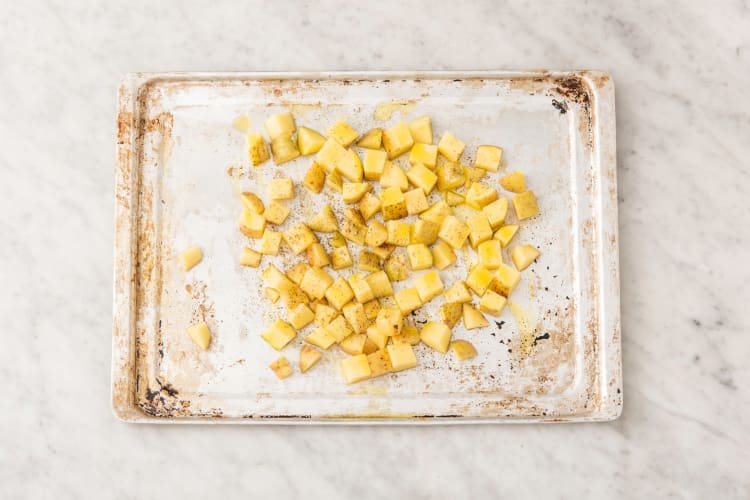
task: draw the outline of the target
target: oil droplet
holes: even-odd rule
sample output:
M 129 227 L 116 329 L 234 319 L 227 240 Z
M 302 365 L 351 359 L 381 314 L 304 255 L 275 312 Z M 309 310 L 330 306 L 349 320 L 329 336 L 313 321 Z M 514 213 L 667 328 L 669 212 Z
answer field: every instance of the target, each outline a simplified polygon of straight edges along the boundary
M 287 104 L 288 109 L 292 112 L 294 116 L 300 118 L 306 118 L 311 111 L 318 110 L 322 108 L 322 104 L 319 102 L 314 104 Z
M 531 305 L 526 309 L 514 302 L 509 302 L 508 306 L 511 313 L 515 318 L 520 334 L 520 351 L 524 356 L 528 356 L 532 350 L 535 338 L 535 315 Z
M 233 122 L 233 127 L 237 130 L 244 133 L 248 131 L 251 125 L 251 122 L 250 118 L 244 115 L 239 115 Z
M 393 102 L 381 103 L 377 105 L 373 114 L 373 119 L 381 121 L 386 121 L 390 119 L 395 112 L 400 112 L 403 119 L 406 116 L 416 104 L 415 101 L 403 101 L 401 102 Z

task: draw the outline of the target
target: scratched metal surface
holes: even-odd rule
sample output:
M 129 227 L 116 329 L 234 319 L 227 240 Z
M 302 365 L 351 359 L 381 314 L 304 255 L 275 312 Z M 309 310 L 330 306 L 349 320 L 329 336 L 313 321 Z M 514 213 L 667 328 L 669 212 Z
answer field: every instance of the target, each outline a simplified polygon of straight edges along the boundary
M 396 74 L 134 74 L 124 78 L 119 93 L 116 187 L 112 404 L 115 415 L 130 422 L 297 423 L 374 423 L 551 422 L 614 419 L 622 407 L 616 186 L 614 85 L 602 72 L 509 72 Z M 335 364 L 343 355 L 334 346 L 312 370 L 279 382 L 267 365 L 279 356 L 258 335 L 274 319 L 286 315 L 282 304 L 272 305 L 263 296 L 260 271 L 237 265 L 240 249 L 249 242 L 237 231 L 238 189 L 265 193 L 264 182 L 284 174 L 299 182 L 311 160 L 303 157 L 277 168 L 271 161 L 260 168 L 247 167 L 243 136 L 232 128 L 233 118 L 246 114 L 258 131 L 267 115 L 286 109 L 293 110 L 298 124 L 324 131 L 337 118 L 345 118 L 361 132 L 427 114 L 432 117 L 435 140 L 448 128 L 468 144 L 462 161 L 471 165 L 478 144 L 498 144 L 505 149 L 504 169 L 485 178 L 494 183 L 504 171 L 522 169 L 538 197 L 543 214 L 524 224 L 513 242 L 531 243 L 543 251 L 537 262 L 526 270 L 508 308 L 486 328 L 467 332 L 459 322 L 452 337 L 472 340 L 480 355 L 465 363 L 417 345 L 418 368 L 353 385 L 343 384 Z M 325 202 L 341 208 L 326 189 L 320 197 L 298 186 L 289 221 L 310 217 Z M 205 319 L 214 334 L 210 350 L 197 351 L 184 332 L 187 324 Z M 203 247 L 204 261 L 188 273 L 182 272 L 174 256 L 192 243 Z M 440 273 L 446 286 L 463 277 L 474 252 L 460 252 L 457 265 Z M 296 260 L 287 250 L 276 257 L 264 257 L 262 268 L 270 261 L 285 270 Z M 440 297 L 408 320 L 417 324 L 435 316 Z M 402 102 L 383 122 L 372 118 L 379 104 Z M 282 352 L 295 366 L 302 334 Z

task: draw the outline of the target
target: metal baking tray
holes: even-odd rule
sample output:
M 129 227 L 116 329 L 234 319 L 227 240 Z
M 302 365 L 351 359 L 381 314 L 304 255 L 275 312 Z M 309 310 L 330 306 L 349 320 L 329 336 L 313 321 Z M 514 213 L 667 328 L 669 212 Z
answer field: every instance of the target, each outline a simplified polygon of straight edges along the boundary
M 116 182 L 112 404 L 115 415 L 128 422 L 295 423 L 443 423 L 600 421 L 618 418 L 622 405 L 618 259 L 614 84 L 607 74 L 592 71 L 462 72 L 458 73 L 189 73 L 133 74 L 124 78 L 119 90 Z M 430 114 L 436 138 L 448 128 L 468 144 L 462 161 L 471 165 L 478 143 L 498 144 L 504 148 L 504 169 L 485 178 L 494 183 L 504 171 L 522 169 L 540 201 L 542 214 L 523 226 L 515 241 L 531 243 L 542 250 L 541 258 L 526 271 L 505 312 L 484 329 L 467 331 L 458 323 L 453 337 L 472 340 L 480 354 L 466 363 L 417 345 L 418 368 L 347 386 L 338 375 L 336 360 L 343 355 L 334 348 L 310 372 L 279 381 L 267 366 L 280 355 L 258 337 L 271 321 L 286 314 L 282 306 L 264 300 L 260 269 L 242 268 L 236 263 L 241 247 L 248 243 L 235 226 L 240 207 L 236 193 L 246 189 L 264 193 L 264 182 L 283 173 L 299 182 L 311 160 L 303 157 L 279 167 L 270 162 L 257 169 L 247 166 L 243 135 L 232 128 L 233 119 L 244 114 L 258 131 L 269 114 L 290 109 L 299 123 L 323 132 L 335 119 L 344 118 L 360 131 Z M 186 325 L 203 319 L 209 324 L 214 338 L 207 353 L 196 349 L 185 333 Z M 294 218 L 311 216 L 330 195 L 312 196 L 301 187 L 292 205 Z M 203 247 L 204 262 L 185 274 L 174 257 L 192 243 Z M 467 255 L 460 252 L 457 266 L 441 273 L 446 286 L 466 275 Z M 302 342 L 301 335 L 283 351 L 294 365 Z M 434 316 L 439 299 L 411 319 L 418 323 Z M 263 260 L 288 268 L 291 253 Z

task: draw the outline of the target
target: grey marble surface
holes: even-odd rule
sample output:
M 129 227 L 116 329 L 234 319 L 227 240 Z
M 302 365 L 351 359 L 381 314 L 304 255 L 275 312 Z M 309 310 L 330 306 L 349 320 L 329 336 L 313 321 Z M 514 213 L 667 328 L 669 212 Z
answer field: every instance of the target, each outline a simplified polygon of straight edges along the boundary
M 658 8 L 650 2 L 500 3 L 486 2 L 369 2 L 360 6 L 322 2 L 109 2 L 34 0 L 0 3 L 0 315 L 3 330 L 0 348 L 0 498 L 542 498 L 750 498 L 750 368 L 749 280 L 750 230 L 750 10 L 747 1 L 673 3 Z M 115 420 L 109 408 L 115 90 L 120 76 L 129 71 L 218 70 L 521 69 L 528 68 L 589 68 L 610 71 L 617 85 L 617 107 L 625 406 L 621 420 L 608 424 L 539 426 L 331 427 L 131 426 Z

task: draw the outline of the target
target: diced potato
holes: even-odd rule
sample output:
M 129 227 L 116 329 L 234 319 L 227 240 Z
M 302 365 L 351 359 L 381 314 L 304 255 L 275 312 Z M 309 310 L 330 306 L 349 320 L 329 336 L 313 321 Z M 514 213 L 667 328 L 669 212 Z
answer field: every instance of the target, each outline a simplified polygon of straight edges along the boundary
M 467 166 L 463 166 L 465 177 L 464 187 L 469 188 L 473 183 L 478 182 L 486 175 L 487 171 L 483 169 L 475 167 Z
M 465 203 L 476 210 L 482 210 L 483 207 L 496 200 L 497 200 L 499 195 L 495 189 L 480 182 L 473 182 L 466 193 L 465 199 Z
M 517 193 L 521 193 L 526 190 L 526 186 L 524 173 L 520 171 L 518 171 L 507 174 L 501 178 L 499 182 L 502 187 L 507 191 Z
M 359 202 L 358 207 L 361 214 L 364 220 L 367 221 L 378 212 L 381 210 L 381 202 L 379 197 L 367 191 L 363 196 Z
M 270 303 L 276 303 L 280 297 L 279 291 L 273 288 L 265 288 L 265 294 L 267 298 L 272 302 Z M 256 267 L 258 266 L 253 266 Z
M 447 290 L 445 291 L 444 296 L 447 302 L 464 303 L 472 301 L 472 297 L 465 285 L 463 281 L 458 281 Z
M 286 286 L 279 288 L 280 297 L 287 309 L 291 310 L 303 303 L 309 303 L 310 299 L 304 291 L 302 291 L 300 287 L 293 283 L 289 282 Z
M 317 132 L 307 127 L 300 126 L 297 132 L 297 142 L 299 151 L 303 155 L 308 155 L 316 153 L 321 149 L 327 139 Z
M 342 235 L 347 239 L 359 245 L 364 245 L 368 228 L 361 221 L 363 220 L 361 214 L 356 209 L 352 209 L 356 211 L 345 211 L 343 220 L 340 225 L 339 230 Z
M 426 345 L 439 352 L 444 354 L 447 352 L 452 333 L 450 328 L 445 324 L 441 322 L 428 322 L 422 329 L 420 333 L 420 340 Z
M 412 226 L 410 240 L 414 244 L 422 243 L 426 245 L 429 245 L 433 243 L 437 240 L 438 233 L 440 226 L 434 222 L 420 219 L 415 222 Z
M 363 178 L 363 165 L 357 153 L 352 150 L 347 150 L 346 154 L 339 162 L 336 167 L 336 171 L 340 173 L 343 177 L 352 182 L 361 182 Z
M 407 258 L 401 251 L 395 252 L 385 261 L 384 268 L 386 274 L 391 282 L 401 281 L 406 279 L 408 277 Z
M 308 370 L 314 365 L 321 359 L 322 355 L 318 350 L 308 345 L 303 345 L 300 351 L 299 366 L 301 372 L 304 373 Z
M 315 307 L 315 317 L 314 322 L 316 326 L 322 327 L 326 326 L 332 322 L 339 314 L 337 310 L 327 305 L 323 304 L 317 304 Z
M 339 363 L 341 373 L 346 383 L 351 384 L 370 378 L 372 373 L 369 365 L 367 356 L 363 354 L 358 355 L 342 359 Z
M 330 261 L 332 266 L 334 270 L 338 270 L 347 268 L 353 266 L 353 260 L 350 252 L 347 246 L 341 246 L 333 249 L 329 255 Z
M 262 273 L 262 277 L 266 285 L 272 288 L 279 290 L 290 284 L 293 284 L 287 276 L 279 270 L 271 263 Z
M 385 244 L 372 248 L 372 252 L 376 254 L 382 261 L 387 258 L 392 254 L 396 247 L 392 245 L 385 243 Z
M 536 216 L 540 213 L 538 203 L 533 191 L 529 190 L 515 195 L 512 200 L 514 210 L 518 219 L 523 220 Z
M 457 340 L 450 343 L 450 347 L 456 356 L 459 361 L 467 360 L 476 357 L 477 353 L 476 348 L 469 342 L 465 340 Z
M 239 260 L 239 264 L 243 266 L 256 268 L 260 265 L 262 254 L 250 248 L 244 247 Z
M 346 280 L 342 277 L 338 277 L 330 287 L 325 291 L 325 296 L 331 306 L 332 306 L 339 310 L 354 297 L 354 293 Z
M 321 192 L 325 184 L 326 177 L 326 173 L 322 166 L 316 162 L 314 160 L 305 175 L 303 181 L 303 185 L 310 191 L 317 194 Z
M 411 312 L 421 307 L 422 303 L 416 288 L 407 288 L 395 293 L 394 298 L 399 309 L 402 315 L 406 315 Z
M 314 330 L 304 338 L 304 341 L 325 350 L 329 349 L 337 340 L 328 332 L 326 328 L 321 326 Z
M 256 239 L 261 238 L 265 229 L 267 215 L 262 215 L 253 213 L 247 210 L 244 210 L 239 220 L 239 226 L 240 230 L 245 236 Z
M 292 134 L 296 129 L 294 118 L 291 112 L 288 111 L 276 114 L 269 117 L 264 124 L 269 138 L 273 140 L 277 137 L 287 134 Z
M 385 349 L 386 346 L 390 337 L 384 334 L 375 324 L 369 326 L 366 332 L 367 337 L 371 342 L 375 344 L 378 349 Z
M 307 259 L 310 265 L 310 266 L 319 268 L 324 267 L 330 265 L 330 259 L 326 251 L 324 246 L 320 243 L 313 243 L 306 251 L 307 255 Z
M 325 296 L 325 293 L 335 280 L 324 270 L 317 268 L 310 268 L 304 275 L 299 285 L 302 290 L 314 299 L 319 299 Z
M 428 144 L 432 144 L 433 138 L 431 120 L 429 116 L 422 116 L 411 121 L 408 126 L 409 130 L 414 141 L 418 143 Z
M 438 295 L 443 292 L 444 286 L 437 271 L 430 271 L 418 277 L 414 282 L 414 284 L 419 294 L 421 300 L 423 304 L 426 303 Z
M 304 304 L 299 304 L 296 308 L 291 311 L 288 317 L 290 323 L 294 328 L 299 330 L 304 327 L 308 324 L 312 322 L 315 316 L 313 312 L 308 305 Z
M 409 182 L 405 172 L 397 165 L 389 161 L 386 161 L 380 180 L 380 184 L 383 189 L 394 187 L 405 193 L 409 188 Z
M 413 165 L 406 173 L 407 179 L 414 185 L 422 189 L 426 195 L 430 193 L 434 187 L 437 181 L 437 177 L 435 173 L 422 164 L 418 163 Z
M 494 239 L 498 240 L 503 248 L 507 247 L 510 242 L 518 231 L 519 226 L 515 224 L 510 224 L 503 226 L 496 231 L 493 237 Z
M 333 173 L 336 169 L 338 165 L 348 157 L 347 149 L 334 140 L 329 138 L 318 152 L 316 156 L 316 162 L 322 166 L 329 174 Z
M 351 328 L 348 323 L 343 316 L 336 316 L 325 328 L 328 333 L 335 338 L 336 342 L 340 342 L 353 333 Z
M 437 187 L 439 191 L 445 191 L 457 188 L 464 185 L 466 180 L 466 177 L 464 169 L 460 164 L 453 162 L 447 162 L 437 167 L 436 171 L 437 179 Z
M 496 172 L 499 168 L 502 157 L 503 149 L 497 146 L 485 145 L 481 145 L 477 148 L 477 152 L 474 166 L 489 171 Z
M 240 199 L 245 209 L 257 214 L 263 214 L 265 210 L 265 207 L 261 199 L 255 194 L 249 191 L 241 192 Z
M 378 346 L 371 340 L 369 336 L 365 335 L 365 341 L 362 349 L 362 353 L 369 356 L 371 354 L 377 351 L 378 350 Z
M 429 205 L 424 192 L 423 189 L 419 187 L 404 193 L 404 198 L 408 215 L 418 214 L 428 209 Z
M 469 237 L 472 247 L 476 248 L 478 244 L 491 239 L 493 234 L 487 218 L 482 212 L 479 212 L 469 218 L 466 223 L 470 230 Z
M 344 120 L 342 119 L 335 122 L 327 131 L 327 136 L 335 140 L 344 147 L 347 147 L 358 138 L 359 134 Z
M 298 262 L 287 271 L 286 276 L 293 282 L 299 286 L 304 278 L 304 277 L 307 272 L 311 267 L 308 263 L 302 262 Z
M 266 228 L 261 239 L 259 253 L 266 255 L 278 255 L 280 248 L 282 237 L 282 233 Z
M 284 134 L 271 140 L 271 149 L 274 163 L 280 165 L 296 158 L 300 156 L 296 141 L 293 138 L 291 134 Z
M 393 295 L 393 289 L 387 275 L 384 271 L 378 271 L 369 275 L 365 278 L 374 294 L 376 298 L 384 297 Z
M 453 264 L 456 260 L 456 256 L 454 251 L 448 244 L 443 241 L 439 241 L 432 247 L 433 259 L 433 264 L 437 269 L 442 270 Z
M 434 169 L 437 162 L 438 149 L 435 145 L 420 143 L 415 143 L 412 148 L 410 154 L 409 161 L 411 165 L 421 164 L 429 168 Z
M 450 328 L 454 326 L 462 316 L 462 304 L 457 302 L 449 302 L 441 305 L 440 312 L 442 321 Z
M 335 248 L 345 247 L 347 246 L 347 242 L 345 238 L 337 231 L 334 231 L 331 237 L 330 244 Z
M 388 345 L 387 348 L 394 373 L 395 372 L 415 367 L 417 364 L 417 359 L 411 345 L 407 343 L 396 344 Z
M 482 312 L 495 316 L 497 316 L 502 312 L 507 302 L 507 298 L 491 290 L 487 290 L 480 300 L 479 307 Z
M 402 315 L 399 309 L 394 307 L 382 307 L 379 311 L 376 320 L 376 325 L 383 335 L 390 336 L 396 335 L 400 333 L 402 326 Z
M 329 187 L 329 189 L 338 193 L 343 193 L 343 182 L 340 174 L 338 171 L 330 172 L 325 181 L 325 185 Z
M 438 237 L 449 245 L 454 249 L 460 249 L 463 245 L 470 233 L 470 228 L 465 224 L 460 221 L 454 216 L 450 215 L 443 220 L 438 233 Z
M 393 159 L 408 151 L 412 148 L 414 141 L 408 127 L 404 122 L 401 122 L 383 132 L 382 140 L 384 149 L 387 151 L 389 159 Z
M 377 220 L 374 220 L 369 223 L 367 232 L 365 238 L 366 244 L 375 247 L 379 246 L 386 242 L 388 235 L 388 231 L 384 224 Z
M 371 379 L 389 373 L 393 371 L 389 355 L 385 347 L 383 347 L 367 355 L 368 363 L 371 370 Z
M 288 207 L 281 203 L 276 201 L 271 201 L 265 210 L 263 215 L 267 221 L 276 224 L 282 224 L 286 219 L 291 211 Z
M 308 223 L 308 227 L 314 231 L 330 233 L 338 230 L 338 223 L 334 213 L 330 205 L 324 205 L 320 211 Z
M 282 356 L 270 364 L 269 367 L 275 374 L 280 380 L 289 377 L 294 372 L 288 361 L 286 357 Z
M 421 213 L 419 217 L 424 220 L 428 220 L 440 225 L 446 217 L 451 216 L 453 213 L 452 209 L 447 205 L 444 200 L 438 200 L 427 210 Z
M 399 219 L 406 216 L 408 212 L 404 195 L 402 191 L 397 187 L 391 187 L 383 190 L 380 195 L 381 207 L 384 221 Z
M 273 200 L 286 199 L 292 199 L 294 196 L 293 180 L 289 178 L 279 178 L 277 179 L 273 179 L 268 182 L 268 188 L 269 198 Z
M 199 246 L 191 246 L 179 254 L 178 258 L 184 270 L 187 271 L 189 270 L 199 263 L 200 263 L 203 257 L 201 249 Z
M 372 181 L 376 180 L 380 180 L 384 170 L 387 159 L 387 153 L 384 151 L 375 149 L 371 149 L 365 153 L 363 169 L 365 179 Z
M 461 194 L 450 191 L 445 191 L 445 200 L 448 205 L 452 207 L 459 205 L 465 202 L 465 197 Z
M 495 274 L 489 288 L 495 292 L 506 297 L 508 297 L 516 287 L 520 281 L 521 276 L 519 271 L 506 264 L 501 264 Z
M 339 347 L 346 353 L 350 355 L 356 355 L 363 354 L 365 344 L 368 337 L 365 333 L 359 334 L 355 333 L 350 335 L 339 343 Z
M 284 347 L 296 337 L 296 332 L 292 326 L 280 319 L 274 322 L 268 329 L 261 334 L 261 337 L 275 349 L 280 350 Z
M 438 144 L 438 152 L 451 162 L 457 162 L 464 151 L 465 144 L 452 133 L 448 131 L 443 135 Z
M 493 274 L 481 264 L 476 264 L 470 271 L 466 278 L 465 283 L 471 290 L 475 292 L 478 296 L 482 296 L 493 279 Z
M 357 301 L 363 304 L 367 303 L 375 298 L 374 294 L 370 286 L 362 275 L 358 274 L 355 274 L 350 276 L 347 280 L 352 290 Z
M 427 245 L 422 243 L 415 244 L 407 245 L 407 254 L 409 259 L 409 263 L 412 270 L 421 270 L 430 268 L 433 264 L 433 257 L 431 252 Z
M 379 259 L 377 255 L 371 252 L 367 251 L 361 251 L 359 257 L 358 266 L 361 270 L 373 272 L 380 270 L 380 264 Z
M 464 327 L 468 330 L 484 327 L 489 325 L 489 323 L 482 313 L 470 304 L 463 304 L 463 317 Z
M 386 242 L 389 244 L 397 246 L 406 246 L 410 243 L 411 226 L 408 222 L 397 220 L 389 220 L 386 224 L 388 236 Z
M 477 246 L 477 252 L 480 263 L 486 268 L 490 270 L 497 269 L 502 262 L 502 254 L 500 242 L 494 239 L 489 240 L 481 243 Z
M 505 196 L 500 198 L 484 206 L 482 210 L 489 222 L 492 229 L 496 229 L 504 223 L 508 209 L 508 200 Z
M 191 325 L 187 328 L 187 333 L 193 342 L 200 347 L 204 351 L 208 349 L 211 341 L 211 336 L 209 328 L 205 322 L 195 324 Z
M 382 128 L 373 128 L 364 134 L 364 135 L 356 145 L 363 148 L 367 148 L 372 150 L 376 150 L 380 148 L 382 143 L 382 136 L 383 132 Z
M 286 231 L 282 233 L 285 242 L 292 250 L 295 254 L 299 254 L 307 249 L 309 246 L 318 241 L 314 233 L 303 223 L 299 223 Z
M 253 166 L 258 166 L 264 163 L 270 159 L 270 154 L 267 146 L 261 134 L 259 133 L 250 133 L 245 135 L 249 161 L 250 161 Z
M 380 308 L 380 305 L 377 299 L 373 299 L 363 304 L 366 316 L 370 321 L 374 321 Z
M 528 267 L 541 254 L 536 248 L 531 245 L 526 244 L 517 246 L 511 251 L 511 257 L 518 271 L 522 271 Z
M 402 328 L 401 333 L 392 337 L 391 338 L 391 342 L 394 344 L 406 343 L 410 345 L 417 345 L 420 341 L 419 331 L 416 326 L 410 325 L 403 325 Z
M 369 324 L 369 322 L 364 311 L 364 308 L 362 304 L 358 302 L 350 302 L 341 309 L 344 316 L 349 323 L 353 331 L 357 334 L 365 332 Z M 364 338 L 361 342 L 364 343 Z

